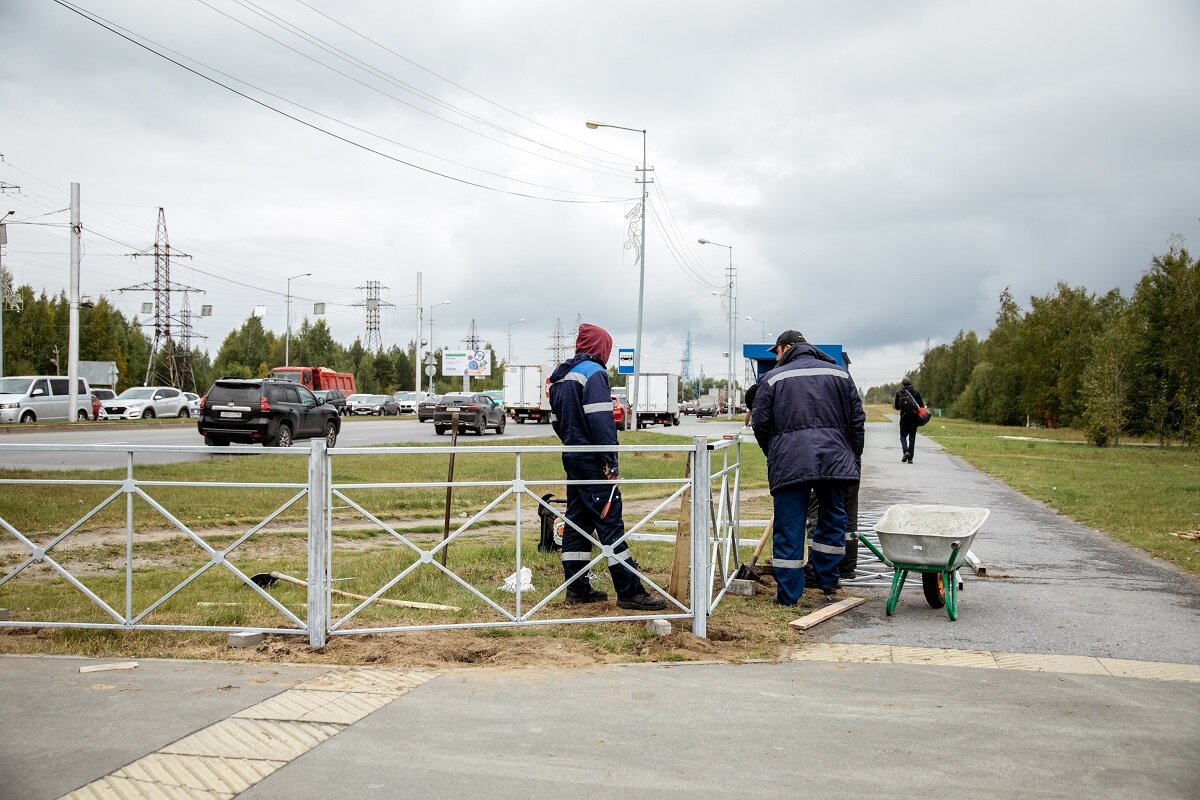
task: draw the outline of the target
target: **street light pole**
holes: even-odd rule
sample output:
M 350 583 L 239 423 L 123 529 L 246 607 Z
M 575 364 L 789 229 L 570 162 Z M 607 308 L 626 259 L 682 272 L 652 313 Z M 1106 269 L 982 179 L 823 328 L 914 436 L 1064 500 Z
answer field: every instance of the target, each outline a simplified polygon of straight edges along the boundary
M 3 277 L 5 273 L 2 264 L 2 259 L 0 259 L 0 378 L 4 377 L 3 340 L 3 316 L 4 306 L 7 299 L 4 293 L 4 284 Z M 0 248 L 7 244 L 7 240 L 6 227 L 3 221 L 15 214 L 15 210 L 11 210 L 0 217 Z
M 451 300 L 448 300 L 433 304 L 429 308 L 429 352 L 432 357 L 436 353 L 436 349 L 434 342 L 434 320 L 433 309 L 440 306 L 450 304 Z M 432 395 L 434 388 L 434 376 L 429 374 L 429 391 Z
M 292 280 L 302 277 L 312 276 L 312 272 L 307 272 L 287 278 L 286 307 L 286 316 L 285 353 L 285 366 L 290 366 L 290 335 L 291 327 L 290 304 L 291 299 L 290 290 L 290 284 Z
M 508 331 L 507 344 L 507 359 L 506 363 L 511 364 L 513 359 L 512 340 L 512 326 L 526 321 L 524 317 L 518 320 L 507 324 Z
M 602 123 L 587 120 L 586 125 L 589 129 L 612 128 L 642 133 L 643 142 L 643 162 L 641 170 L 642 199 L 640 210 L 639 274 L 638 293 L 638 306 L 636 336 L 634 356 L 634 374 L 630 394 L 631 407 L 636 421 L 637 409 L 638 377 L 641 371 L 643 318 L 644 302 L 646 209 L 648 178 L 646 130 Z
M 701 245 L 713 245 L 727 249 L 729 254 L 728 281 L 727 289 L 728 295 L 728 333 L 729 339 L 728 364 L 727 403 L 729 418 L 733 420 L 736 391 L 734 385 L 734 345 L 736 337 L 736 322 L 737 316 L 735 286 L 735 275 L 732 258 L 732 245 L 722 244 L 702 238 L 698 240 Z

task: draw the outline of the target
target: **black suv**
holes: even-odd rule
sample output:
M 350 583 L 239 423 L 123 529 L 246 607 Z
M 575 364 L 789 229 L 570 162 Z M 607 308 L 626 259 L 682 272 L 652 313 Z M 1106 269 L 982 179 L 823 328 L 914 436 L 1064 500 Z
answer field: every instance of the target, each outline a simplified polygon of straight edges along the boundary
M 451 393 L 443 396 L 434 409 L 433 420 L 436 435 L 442 435 L 452 428 L 454 418 L 458 417 L 460 430 L 470 430 L 481 436 L 486 428 L 494 428 L 497 434 L 503 434 L 507 420 L 502 406 L 486 394 Z
M 326 390 L 316 390 L 312 393 L 319 399 L 324 399 L 326 403 L 332 405 L 337 411 L 339 415 L 346 415 L 346 395 L 340 389 L 328 389 Z
M 324 437 L 330 447 L 334 447 L 340 428 L 340 419 L 334 406 L 316 397 L 307 387 L 286 381 L 261 379 L 222 378 L 216 381 L 201 401 L 198 428 L 208 446 L 223 446 L 231 443 L 261 443 L 265 446 L 288 447 L 297 439 Z

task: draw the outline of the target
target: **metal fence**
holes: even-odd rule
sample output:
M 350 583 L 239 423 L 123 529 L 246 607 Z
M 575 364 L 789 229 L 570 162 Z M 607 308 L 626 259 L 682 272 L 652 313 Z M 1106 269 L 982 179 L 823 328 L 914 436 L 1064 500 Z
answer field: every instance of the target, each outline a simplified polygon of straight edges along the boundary
M 330 636 L 406 631 L 514 627 L 653 619 L 689 620 L 693 634 L 706 636 L 708 616 L 723 598 L 739 559 L 741 442 L 737 437 L 712 441 L 696 436 L 690 444 L 581 447 L 496 445 L 490 446 L 328 448 L 323 440 L 313 440 L 308 449 L 221 448 L 112 445 L 0 445 L 0 464 L 8 452 L 108 453 L 124 459 L 123 479 L 0 478 L 0 491 L 10 492 L 33 486 L 63 487 L 65 503 L 79 486 L 111 489 L 104 499 L 58 533 L 27 535 L 0 514 L 0 528 L 21 555 L 0 570 L 0 607 L 6 587 L 25 572 L 46 567 L 87 598 L 89 611 L 101 620 L 41 618 L 12 609 L 17 618 L 0 621 L 6 627 L 67 627 L 130 630 L 245 631 L 307 635 L 312 646 L 322 646 Z M 522 587 L 520 577 L 540 531 L 530 532 L 527 511 L 539 509 L 586 538 L 596 550 L 585 571 L 609 564 L 620 541 L 604 545 L 595 533 L 580 529 L 542 493 L 554 487 L 597 483 L 549 478 L 534 479 L 527 468 L 532 457 L 542 454 L 615 451 L 623 457 L 681 453 L 687 472 L 676 477 L 621 478 L 622 494 L 635 487 L 651 486 L 650 499 L 641 499 L 642 511 L 633 514 L 626 500 L 624 541 L 675 540 L 649 531 L 660 518 L 682 510 L 678 523 L 688 536 L 686 588 L 674 597 L 633 561 L 626 563 L 667 606 L 662 612 L 590 616 L 564 616 L 563 604 L 553 602 L 567 590 L 565 578 L 543 593 Z M 306 504 L 305 607 L 298 614 L 263 588 L 239 564 L 245 543 L 273 535 L 267 527 L 304 500 Z M 280 490 L 288 498 L 226 544 L 215 545 L 208 530 L 186 524 L 155 496 L 160 489 L 181 487 L 200 490 Z M 148 618 L 199 580 L 218 573 L 255 594 L 283 619 L 278 626 L 156 623 Z M 148 454 L 180 456 L 257 455 L 273 459 L 307 459 L 306 482 L 269 481 L 166 480 L 141 477 L 137 456 Z M 105 510 L 124 506 L 122 603 L 89 586 L 89 576 L 74 574 L 54 552 Z M 175 585 L 154 590 L 155 600 L 144 601 L 148 575 L 135 568 L 135 547 L 144 535 L 135 523 L 135 500 L 145 504 L 201 552 L 204 562 Z M 484 479 L 348 482 L 333 479 L 340 459 L 376 460 L 399 455 L 403 460 L 494 457 L 511 458 L 511 469 L 496 469 Z M 341 551 L 335 544 L 334 510 L 343 526 L 347 516 L 361 520 L 408 562 L 369 591 L 359 596 L 337 588 L 353 577 L 340 574 Z M 488 498 L 451 521 L 448 500 L 442 537 L 410 531 L 372 506 L 372 499 L 387 498 L 393 507 L 400 496 L 433 489 Z M 472 602 L 474 608 L 450 621 L 408 620 L 368 612 L 398 603 L 387 594 L 405 582 L 441 581 Z M 508 554 L 515 582 L 511 596 L 498 594 L 493 574 L 486 586 L 467 559 L 448 559 L 451 547 L 486 526 L 488 546 Z M 543 580 L 559 557 L 536 556 Z M 145 606 L 135 609 L 135 583 Z M 333 603 L 349 595 L 356 603 Z

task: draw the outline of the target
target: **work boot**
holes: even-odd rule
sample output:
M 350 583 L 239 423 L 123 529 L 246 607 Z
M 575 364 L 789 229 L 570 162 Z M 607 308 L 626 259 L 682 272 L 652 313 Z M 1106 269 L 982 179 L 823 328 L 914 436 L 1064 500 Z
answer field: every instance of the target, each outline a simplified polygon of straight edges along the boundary
M 833 587 L 823 588 L 820 590 L 825 600 L 831 602 L 837 600 L 840 586 L 835 586 Z
M 643 611 L 657 611 L 665 609 L 665 601 L 659 597 L 654 597 L 643 591 L 638 594 L 623 598 L 618 598 L 617 603 L 619 608 Z
M 608 598 L 607 593 L 593 588 L 589 586 L 583 592 L 567 591 L 565 601 L 567 605 L 578 605 L 605 602 Z

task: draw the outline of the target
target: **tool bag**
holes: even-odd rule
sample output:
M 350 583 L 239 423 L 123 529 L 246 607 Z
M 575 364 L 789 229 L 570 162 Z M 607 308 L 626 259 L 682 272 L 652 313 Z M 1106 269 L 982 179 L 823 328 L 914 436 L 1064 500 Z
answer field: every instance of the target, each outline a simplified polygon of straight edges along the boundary
M 540 527 L 540 537 L 538 547 L 539 552 L 547 552 L 562 551 L 562 536 L 565 525 L 563 519 L 544 506 L 539 505 L 538 512 Z M 553 494 L 545 494 L 541 499 L 548 504 L 566 505 L 566 500 L 555 500 Z

